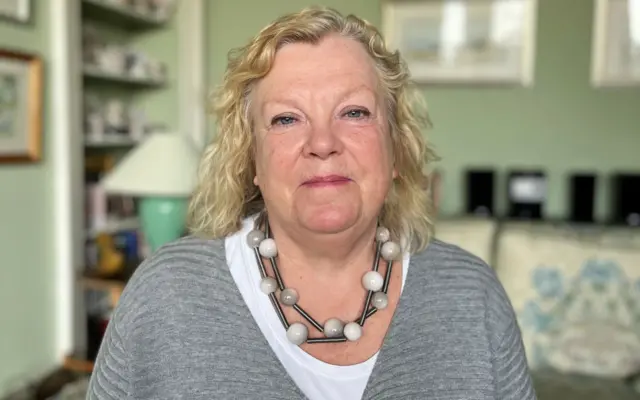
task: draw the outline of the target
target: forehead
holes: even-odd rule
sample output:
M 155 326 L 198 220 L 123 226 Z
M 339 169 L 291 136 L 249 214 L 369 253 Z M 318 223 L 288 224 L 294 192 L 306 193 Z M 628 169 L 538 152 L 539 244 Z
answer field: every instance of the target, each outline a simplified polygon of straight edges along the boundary
M 310 91 L 318 95 L 341 91 L 347 91 L 359 87 L 365 87 L 373 91 L 377 90 L 378 80 L 373 61 L 362 45 L 353 39 L 331 35 L 314 44 L 306 43 L 293 43 L 283 46 L 276 54 L 273 66 L 267 76 L 260 81 L 257 88 L 258 96 L 264 98 L 273 95 L 282 95 L 282 89 L 301 92 Z

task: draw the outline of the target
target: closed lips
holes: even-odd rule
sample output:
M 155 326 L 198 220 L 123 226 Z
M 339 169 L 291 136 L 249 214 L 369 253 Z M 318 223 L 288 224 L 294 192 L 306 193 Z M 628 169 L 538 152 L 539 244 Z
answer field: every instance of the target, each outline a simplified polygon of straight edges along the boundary
M 302 185 L 316 185 L 331 184 L 335 184 L 346 183 L 351 181 L 350 179 L 344 176 L 336 175 L 328 175 L 324 176 L 317 176 L 305 181 Z

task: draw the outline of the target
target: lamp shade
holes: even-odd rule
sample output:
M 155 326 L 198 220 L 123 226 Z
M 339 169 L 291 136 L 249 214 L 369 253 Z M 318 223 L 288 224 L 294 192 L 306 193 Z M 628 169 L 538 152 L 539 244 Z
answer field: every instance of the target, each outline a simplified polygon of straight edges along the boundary
M 189 138 L 181 134 L 163 133 L 154 133 L 144 140 L 124 157 L 100 182 L 107 193 L 138 197 L 186 197 L 190 195 L 195 186 L 197 167 L 199 160 L 199 153 Z

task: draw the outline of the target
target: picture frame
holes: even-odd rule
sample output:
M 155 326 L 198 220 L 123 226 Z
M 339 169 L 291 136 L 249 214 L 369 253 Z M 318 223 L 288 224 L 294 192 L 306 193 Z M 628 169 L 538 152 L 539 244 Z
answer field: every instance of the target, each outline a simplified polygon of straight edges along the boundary
M 440 84 L 467 85 L 482 84 L 531 86 L 534 82 L 537 12 L 538 0 L 387 0 L 382 3 L 382 32 L 390 50 L 398 50 L 407 64 L 415 84 Z
M 592 87 L 611 87 L 640 86 L 640 0 L 595 0 L 592 40 L 591 81 Z
M 16 22 L 23 23 L 29 23 L 31 19 L 32 9 L 31 4 L 31 0 L 0 0 L 0 18 Z
M 17 162 L 35 162 L 41 160 L 42 124 L 42 95 L 43 63 L 39 56 L 6 49 L 0 49 L 0 163 Z

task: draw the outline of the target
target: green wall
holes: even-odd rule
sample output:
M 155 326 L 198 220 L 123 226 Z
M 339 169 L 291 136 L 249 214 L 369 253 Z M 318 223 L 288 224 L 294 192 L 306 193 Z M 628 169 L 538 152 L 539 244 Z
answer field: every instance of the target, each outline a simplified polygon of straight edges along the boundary
M 595 170 L 604 177 L 616 169 L 640 169 L 640 131 L 640 89 L 595 90 L 589 87 L 589 72 L 593 0 L 539 0 L 535 86 L 531 88 L 503 88 L 425 87 L 424 91 L 435 127 L 428 135 L 442 158 L 439 164 L 444 173 L 442 213 L 446 215 L 457 215 L 464 208 L 463 187 L 463 171 L 470 166 L 495 167 L 501 174 L 501 184 L 506 176 L 506 169 L 518 167 L 543 167 L 549 175 L 549 201 L 546 214 L 551 217 L 563 217 L 567 211 L 566 198 L 568 173 L 575 170 Z M 207 1 L 208 78 L 212 87 L 219 83 L 226 63 L 226 53 L 230 48 L 244 44 L 266 24 L 283 13 L 299 10 L 310 2 L 301 0 L 273 0 L 266 2 L 250 0 Z M 345 13 L 354 13 L 378 25 L 381 21 L 379 0 L 324 0 L 321 4 L 334 7 Z M 597 205 L 599 217 L 605 217 L 607 209 L 606 179 L 602 179 Z M 498 207 L 503 209 L 502 194 L 501 190 Z
M 0 394 L 40 374 L 55 365 L 54 345 L 55 341 L 53 218 L 53 195 L 52 166 L 49 130 L 50 112 L 47 92 L 50 85 L 46 82 L 50 52 L 49 33 L 50 29 L 49 2 L 44 0 L 35 9 L 35 18 L 29 26 L 0 21 L 0 47 L 19 49 L 40 54 L 45 59 L 45 74 L 44 152 L 42 161 L 32 165 L 0 164 Z

